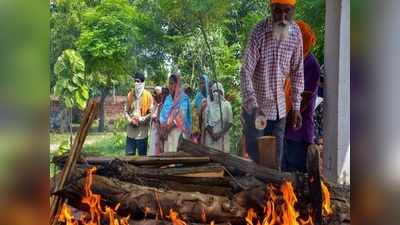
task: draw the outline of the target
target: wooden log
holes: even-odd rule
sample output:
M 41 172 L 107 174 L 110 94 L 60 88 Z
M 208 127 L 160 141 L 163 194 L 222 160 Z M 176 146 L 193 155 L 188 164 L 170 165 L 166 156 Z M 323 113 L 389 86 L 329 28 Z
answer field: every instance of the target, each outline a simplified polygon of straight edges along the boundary
M 169 190 L 173 190 L 189 192 L 195 192 L 197 191 L 201 193 L 225 196 L 233 194 L 233 188 L 231 184 L 233 182 L 229 179 L 224 177 L 197 177 L 195 178 L 187 176 L 178 176 L 183 172 L 189 172 L 191 173 L 201 171 L 202 167 L 199 170 L 197 167 L 183 168 L 178 168 L 182 170 L 177 172 L 177 168 L 172 168 L 176 170 L 172 172 L 168 171 L 170 168 L 161 169 L 147 168 L 140 168 L 118 160 L 116 160 L 108 164 L 98 167 L 97 174 L 102 176 L 113 177 L 123 181 L 159 188 L 164 188 Z M 209 167 L 210 171 L 213 170 L 212 166 Z M 166 173 L 159 171 L 168 170 Z M 216 168 L 221 169 L 218 165 Z
M 162 152 L 164 153 L 160 153 L 160 154 L 156 156 L 163 157 L 179 157 L 192 156 L 191 154 L 183 152 Z
M 144 179 L 138 178 L 138 181 L 133 183 L 137 184 L 156 188 L 160 188 L 166 190 L 170 190 L 182 192 L 198 192 L 200 193 L 213 195 L 220 196 L 227 196 L 225 197 L 233 196 L 234 192 L 232 187 L 226 186 L 216 186 L 186 183 L 179 181 L 163 180 L 156 178 L 146 178 Z
M 200 145 L 194 144 L 181 138 L 178 148 L 179 151 L 183 151 L 195 156 L 209 156 L 213 162 L 218 162 L 225 166 L 230 171 L 233 173 L 237 170 L 243 173 L 249 174 L 266 183 L 272 183 L 277 185 L 281 185 L 283 181 L 288 181 L 292 182 L 297 190 L 300 190 L 300 193 L 311 197 L 314 194 L 307 184 L 309 178 L 307 174 L 295 173 L 288 173 L 276 171 L 259 165 L 249 160 Z M 339 221 L 341 217 L 346 219 L 343 220 L 350 220 L 350 187 L 336 184 L 324 181 L 331 194 L 330 198 L 331 198 L 332 207 L 334 211 L 334 215 L 330 216 L 331 220 Z M 265 192 L 261 191 L 266 188 L 260 188 L 262 189 L 257 188 L 239 193 L 236 196 L 241 205 L 245 204 L 249 205 L 257 203 L 261 204 L 260 199 L 263 199 Z M 318 169 L 318 165 L 313 165 L 313 170 Z M 338 215 L 340 211 L 340 216 Z
M 308 184 L 311 195 L 310 193 L 309 197 L 312 205 L 313 211 L 313 218 L 316 225 L 320 225 L 322 222 L 322 205 L 323 199 L 321 186 L 320 163 L 320 148 L 316 145 L 309 145 L 307 153 L 307 162 Z
M 94 193 L 101 194 L 105 203 L 113 207 L 116 203 L 121 202 L 123 207 L 118 213 L 122 216 L 126 216 L 129 212 L 136 219 L 142 219 L 145 206 L 151 208 L 152 213 L 146 215 L 153 219 L 158 210 L 152 210 L 159 204 L 163 208 L 164 216 L 168 211 L 171 208 L 183 215 L 184 221 L 197 222 L 202 222 L 201 217 L 201 209 L 205 207 L 206 210 L 212 210 L 217 209 L 215 214 L 219 214 L 220 210 L 237 209 L 242 211 L 246 209 L 252 208 L 261 213 L 265 204 L 266 188 L 262 186 L 243 191 L 230 198 L 207 195 L 203 195 L 197 192 L 191 193 L 185 193 L 174 191 L 167 191 L 160 189 L 149 188 L 139 185 L 134 185 L 119 181 L 115 179 L 109 179 L 101 176 L 95 175 L 92 189 Z M 324 224 L 339 224 L 350 221 L 350 205 L 349 201 L 334 198 L 335 190 L 331 190 L 331 198 L 333 214 L 324 218 Z M 76 173 L 70 187 L 58 193 L 68 198 L 70 204 L 78 208 L 84 208 L 80 202 L 80 198 L 82 195 L 83 176 Z M 231 222 L 234 224 L 243 223 L 239 216 L 232 216 L 232 212 L 223 214 L 223 216 L 214 216 L 210 217 L 209 211 L 206 211 L 207 217 L 211 220 L 218 218 L 221 220 L 215 222 Z M 300 197 L 298 206 L 302 211 L 307 206 L 307 202 L 304 202 Z M 301 193 L 305 190 L 296 190 L 297 194 Z M 176 210 L 180 207 L 184 207 L 184 211 Z M 192 207 L 193 213 L 188 209 Z M 210 198 L 206 196 L 213 196 L 208 200 L 204 200 Z M 215 201 L 220 202 L 215 205 Z M 228 203 L 224 204 L 225 199 Z
M 144 177 L 151 177 L 174 176 L 190 177 L 203 178 L 220 178 L 224 176 L 225 168 L 219 164 L 213 163 L 209 163 L 205 165 L 199 166 L 174 166 L 162 168 L 158 168 L 138 167 L 130 164 L 123 160 L 116 159 L 106 163 L 98 164 L 102 170 L 109 170 L 109 172 L 105 171 L 104 174 L 107 173 L 107 175 L 112 176 L 112 173 L 120 174 L 120 176 L 131 177 L 141 176 Z M 56 165 L 60 167 L 63 166 L 62 160 L 58 160 Z M 89 165 L 86 161 L 84 165 Z
M 246 174 L 250 174 L 263 181 L 267 183 L 271 183 L 280 184 L 284 181 L 290 181 L 296 185 L 296 177 L 294 174 L 282 172 L 259 165 L 250 160 L 214 149 L 208 147 L 203 145 L 195 144 L 185 139 L 181 138 L 178 147 L 178 151 L 182 151 L 190 154 L 196 156 L 208 156 L 214 162 L 220 163 L 226 167 L 231 173 L 235 174 L 236 170 Z
M 138 166 L 142 166 L 146 165 L 153 166 L 160 166 L 174 164 L 205 164 L 210 162 L 210 157 L 200 157 L 184 156 L 174 157 L 144 156 L 131 156 L 115 157 L 95 156 L 97 157 L 92 156 L 88 156 L 80 159 L 78 162 L 83 163 L 87 163 L 93 165 L 100 165 L 109 163 L 114 160 L 118 160 Z M 67 155 L 59 156 L 53 158 L 53 163 L 57 164 L 61 164 L 66 161 Z
M 140 168 L 125 162 L 119 160 L 115 160 L 109 163 L 97 166 L 97 174 L 103 176 L 115 178 L 126 182 L 158 188 L 162 188 L 170 190 L 189 192 L 198 192 L 206 194 L 218 195 L 223 196 L 232 195 L 240 190 L 236 187 L 234 185 L 233 181 L 228 177 L 218 176 L 214 177 L 210 176 L 201 177 L 185 176 L 178 176 L 184 172 L 191 172 L 196 171 L 196 173 L 201 172 L 202 168 L 199 170 L 196 168 L 185 168 L 170 170 L 175 168 L 165 168 L 161 169 L 149 168 Z M 86 169 L 92 167 L 92 165 L 84 164 L 79 164 L 79 168 Z M 223 171 L 222 171 L 218 165 L 219 172 L 221 176 Z M 208 170 L 213 171 L 212 165 L 211 168 L 205 168 Z
M 154 218 L 160 211 L 160 206 L 165 216 L 168 213 L 169 209 L 173 209 L 179 213 L 185 221 L 201 222 L 202 209 L 206 213 L 208 220 L 213 220 L 217 223 L 231 221 L 242 221 L 247 209 L 238 204 L 232 199 L 225 197 L 202 194 L 198 192 L 189 193 L 185 192 L 169 191 L 147 187 L 130 183 L 122 182 L 116 179 L 103 177 L 104 176 L 93 175 L 93 181 L 91 189 L 95 194 L 100 194 L 106 204 L 113 207 L 119 203 L 121 204 L 117 214 L 124 216 L 131 214 L 137 219 L 143 217 L 145 207 L 149 208 L 146 216 Z M 80 199 L 84 192 L 85 178 L 82 178 L 82 172 L 77 172 L 67 187 L 63 190 L 53 194 L 59 195 L 69 199 L 69 204 L 79 209 L 86 209 L 80 202 Z
M 79 156 L 85 140 L 89 129 L 91 125 L 97 114 L 97 103 L 95 100 L 91 100 L 85 110 L 78 132 L 75 137 L 74 142 L 70 151 L 71 152 L 61 173 L 60 178 L 54 187 L 54 191 L 62 189 L 69 178 Z M 59 212 L 64 202 L 64 200 L 58 196 L 52 196 L 50 199 L 50 224 L 52 225 L 56 224 Z

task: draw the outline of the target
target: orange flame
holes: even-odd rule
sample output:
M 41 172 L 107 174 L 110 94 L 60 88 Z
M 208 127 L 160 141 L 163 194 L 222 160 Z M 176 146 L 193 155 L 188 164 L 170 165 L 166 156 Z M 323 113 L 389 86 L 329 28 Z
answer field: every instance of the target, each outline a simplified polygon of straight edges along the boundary
M 247 225 L 254 225 L 254 221 L 256 220 L 258 225 L 313 225 L 312 217 L 310 215 L 307 220 L 303 220 L 299 218 L 299 214 L 295 207 L 296 202 L 298 201 L 293 188 L 292 183 L 288 182 L 284 182 L 280 188 L 283 198 L 283 204 L 279 205 L 280 212 L 276 210 L 278 202 L 277 200 L 276 189 L 272 184 L 267 186 L 266 202 L 264 208 L 264 217 L 261 224 L 258 220 L 256 212 L 251 208 L 249 209 L 245 218 Z
M 283 197 L 285 204 L 282 205 L 282 213 L 283 225 L 299 225 L 297 221 L 298 216 L 299 218 L 299 213 L 295 210 L 294 206 L 297 201 L 297 198 L 294 192 L 293 185 L 289 182 L 284 182 L 282 186 L 281 187 L 281 192 L 283 193 Z
M 331 209 L 330 195 L 329 191 L 326 185 L 321 181 L 321 187 L 323 195 L 322 212 L 323 216 L 328 216 L 332 214 L 333 212 L 332 207 Z
M 78 225 L 78 223 L 74 218 L 69 207 L 64 203 L 59 219 L 60 222 L 64 222 L 67 225 Z
M 202 208 L 201 215 L 201 219 L 203 223 L 207 223 L 207 216 L 205 212 L 205 210 L 206 209 Z
M 298 201 L 292 183 L 288 182 L 284 182 L 280 188 L 283 200 L 278 200 L 277 193 L 277 189 L 272 185 L 268 185 L 265 198 L 264 213 L 261 223 L 258 218 L 257 214 L 253 208 L 250 208 L 247 212 L 245 219 L 247 225 L 314 225 L 311 215 L 307 220 L 299 219 L 299 212 L 295 209 L 295 205 Z M 76 225 L 80 224 L 87 225 L 100 225 L 101 218 L 104 217 L 108 219 L 110 225 L 129 225 L 130 216 L 123 218 L 118 218 L 116 215 L 120 205 L 118 203 L 114 209 L 110 207 L 106 206 L 103 212 L 100 202 L 101 204 L 101 196 L 93 193 L 91 189 L 93 181 L 93 174 L 96 170 L 96 168 L 92 168 L 87 171 L 84 187 L 84 195 L 81 202 L 89 206 L 89 214 L 81 217 L 79 220 L 74 218 L 69 207 L 64 203 L 59 219 L 59 221 L 69 225 Z M 321 187 L 323 194 L 323 215 L 326 216 L 332 214 L 330 199 L 330 194 L 326 185 L 321 181 Z M 171 208 L 167 217 L 172 221 L 172 225 L 187 225 L 187 223 L 180 218 L 178 212 L 176 212 Z M 201 209 L 201 219 L 204 224 L 207 224 L 207 215 L 204 208 Z M 163 220 L 163 212 L 156 192 L 156 199 L 160 210 L 156 217 L 160 216 Z M 152 210 L 148 207 L 144 208 L 145 217 Z M 211 221 L 209 225 L 214 225 L 215 221 Z
M 257 215 L 253 208 L 250 208 L 247 212 L 247 217 L 246 215 L 245 219 L 248 225 L 253 225 L 253 220 L 257 218 Z
M 179 218 L 179 214 L 172 209 L 170 209 L 169 212 L 169 217 L 171 220 L 173 225 L 187 225 L 184 221 Z
M 58 220 L 65 223 L 67 225 L 76 225 L 80 224 L 87 225 L 100 225 L 102 216 L 106 217 L 109 221 L 109 225 L 129 225 L 129 220 L 130 216 L 120 219 L 116 217 L 116 213 L 120 205 L 121 204 L 117 204 L 114 209 L 110 207 L 106 206 L 104 211 L 102 210 L 101 205 L 101 195 L 93 194 L 91 189 L 93 181 L 93 174 L 96 170 L 96 168 L 92 168 L 86 171 L 87 175 L 85 179 L 84 190 L 84 195 L 82 198 L 81 202 L 89 206 L 89 216 L 81 216 L 79 220 L 75 219 L 74 218 L 69 207 L 64 203 L 60 216 Z
M 144 216 L 145 220 L 147 218 L 147 214 L 152 210 L 148 207 L 145 207 L 144 212 Z
M 265 215 L 263 220 L 262 225 L 271 225 L 275 224 L 277 215 L 275 209 L 276 194 L 275 193 L 276 190 L 274 186 L 272 185 L 268 185 L 267 188 L 267 194 L 266 199 L 268 199 L 268 200 L 265 207 L 264 208 L 264 213 Z
M 314 225 L 313 220 L 312 222 L 312 218 L 310 215 L 307 220 L 299 219 L 299 221 L 301 224 L 302 225 Z

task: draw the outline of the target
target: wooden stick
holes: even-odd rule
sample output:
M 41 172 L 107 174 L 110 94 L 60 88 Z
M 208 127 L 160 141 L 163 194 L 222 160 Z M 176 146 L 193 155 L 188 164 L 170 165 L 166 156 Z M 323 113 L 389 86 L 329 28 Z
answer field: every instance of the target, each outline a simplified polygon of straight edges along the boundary
M 239 172 L 250 174 L 263 181 L 267 183 L 272 182 L 280 185 L 284 181 L 290 181 L 296 184 L 297 180 L 294 174 L 282 172 L 259 165 L 251 161 L 238 156 L 233 155 L 214 149 L 208 147 L 203 145 L 193 143 L 185 139 L 181 138 L 178 147 L 178 151 L 181 151 L 192 154 L 194 156 L 206 156 L 210 157 L 211 161 L 215 162 L 220 163 L 226 167 L 230 172 L 234 174 L 234 171 L 241 171 Z
M 142 166 L 146 165 L 151 166 L 151 165 L 158 166 L 173 164 L 203 164 L 208 163 L 211 161 L 209 157 L 195 157 L 191 156 L 181 157 L 174 157 L 142 156 L 127 156 L 117 157 L 95 156 L 97 157 L 88 156 L 81 160 L 84 162 L 93 165 L 97 165 L 106 164 L 111 162 L 116 159 L 124 162 L 138 166 Z M 64 155 L 53 158 L 52 162 L 58 164 L 66 162 L 67 155 Z
M 55 192 L 60 190 L 64 188 L 66 181 L 70 178 L 70 174 L 74 167 L 76 163 L 77 159 L 80 154 L 82 147 L 87 135 L 89 129 L 93 121 L 97 115 L 97 101 L 91 100 L 85 110 L 80 126 L 79 130 L 74 140 L 73 146 L 70 151 L 71 151 L 66 164 L 63 169 L 61 173 L 61 178 L 55 187 Z M 50 201 L 50 224 L 55 225 L 57 222 L 57 220 L 60 209 L 64 202 L 64 199 L 59 196 L 51 196 Z

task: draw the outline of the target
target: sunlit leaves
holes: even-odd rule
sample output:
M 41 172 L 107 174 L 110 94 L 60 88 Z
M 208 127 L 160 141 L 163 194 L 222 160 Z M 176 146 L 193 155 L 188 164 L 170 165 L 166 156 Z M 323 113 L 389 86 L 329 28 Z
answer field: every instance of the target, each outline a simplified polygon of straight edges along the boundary
M 89 88 L 85 79 L 85 64 L 82 58 L 79 53 L 71 49 L 66 49 L 57 60 L 55 64 L 55 73 L 57 77 L 57 81 L 55 87 L 55 95 L 61 98 L 62 102 L 64 102 L 65 106 L 69 108 L 76 106 L 82 109 L 86 106 L 86 103 L 89 97 Z
M 135 8 L 130 5 L 128 1 L 124 0 L 105 0 L 94 7 L 89 9 L 84 13 L 82 21 L 81 34 L 76 44 L 86 62 L 88 74 L 92 77 L 92 81 L 93 88 L 102 89 L 111 89 L 113 85 L 117 85 L 120 81 L 124 80 L 124 76 L 126 76 L 128 71 L 124 68 L 131 58 L 132 50 L 135 43 L 135 38 L 137 29 L 134 23 L 137 16 Z

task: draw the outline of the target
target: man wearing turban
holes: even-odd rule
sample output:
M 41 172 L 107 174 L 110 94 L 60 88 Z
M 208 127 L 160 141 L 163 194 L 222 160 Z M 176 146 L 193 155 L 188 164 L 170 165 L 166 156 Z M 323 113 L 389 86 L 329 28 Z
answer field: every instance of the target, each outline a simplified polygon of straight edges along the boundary
M 316 42 L 315 34 L 309 25 L 303 21 L 296 21 L 302 33 L 304 60 L 304 91 L 302 94 L 301 109 L 302 123 L 302 127 L 297 130 L 288 125 L 286 129 L 285 141 L 283 159 L 283 170 L 288 171 L 295 171 L 306 172 L 306 158 L 308 146 L 314 143 L 314 133 L 315 127 L 313 117 L 318 89 L 318 85 L 320 76 L 320 66 L 317 59 L 311 52 L 312 48 Z M 292 104 L 289 100 L 288 104 L 290 109 Z M 290 97 L 290 88 L 288 94 Z
M 296 0 L 270 0 L 269 5 L 271 9 L 272 16 L 265 19 L 258 23 L 252 31 L 248 41 L 247 48 L 242 59 L 242 65 L 240 74 L 241 78 L 241 89 L 243 108 L 243 117 L 246 125 L 244 128 L 246 140 L 246 148 L 251 159 L 259 163 L 259 151 L 257 145 L 256 139 L 261 136 L 266 135 L 272 135 L 276 137 L 276 144 L 277 156 L 276 161 L 280 167 L 283 151 L 284 134 L 287 114 L 284 87 L 285 79 L 290 76 L 292 94 L 291 96 L 293 104 L 291 114 L 292 121 L 291 126 L 296 129 L 300 129 L 302 121 L 300 111 L 301 97 L 304 87 L 303 52 L 303 46 L 301 33 L 299 27 L 292 19 L 295 12 Z M 255 119 L 263 115 L 267 120 L 267 127 L 263 130 L 257 130 L 255 127 Z

